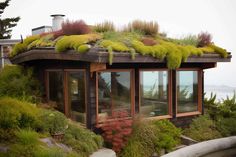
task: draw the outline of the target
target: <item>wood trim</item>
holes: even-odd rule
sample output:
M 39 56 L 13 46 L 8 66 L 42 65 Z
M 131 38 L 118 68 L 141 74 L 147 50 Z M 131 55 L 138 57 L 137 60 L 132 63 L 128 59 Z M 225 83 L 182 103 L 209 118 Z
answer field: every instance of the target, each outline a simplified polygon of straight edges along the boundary
M 178 113 L 176 116 L 176 117 L 180 117 L 189 116 L 200 115 L 202 113 L 198 111 L 196 111 L 194 112 Z
M 168 101 L 168 115 L 164 115 L 153 117 L 145 117 L 145 119 L 159 119 L 172 118 L 172 80 L 171 82 L 172 78 L 172 74 L 171 70 L 170 70 L 166 68 L 148 68 L 142 69 L 144 68 L 140 69 L 139 70 L 139 106 L 138 104 L 139 109 L 139 113 L 141 113 L 140 110 L 141 112 L 140 108 L 141 104 L 141 78 L 140 80 L 141 76 L 140 73 L 143 71 L 167 71 L 168 75 L 168 90 L 167 94 L 168 93 L 167 97 Z
M 69 99 L 68 83 L 68 77 L 71 71 L 73 73 L 76 72 L 83 72 L 84 74 L 84 84 L 85 88 L 84 86 L 85 92 L 84 90 L 85 94 L 85 112 L 86 116 L 84 125 L 88 124 L 87 123 L 87 113 L 88 115 L 87 108 L 87 90 L 86 81 L 87 83 L 86 78 L 86 69 L 64 69 L 65 78 L 66 78 L 64 82 L 65 84 L 64 89 L 66 94 L 65 95 L 65 108 L 68 110 L 64 110 L 67 112 L 65 112 L 68 118 L 70 114 L 69 113 L 69 103 L 68 105 Z M 83 126 L 83 123 L 82 124 Z
M 178 105 L 177 90 L 175 93 L 176 95 L 176 109 L 175 114 L 176 112 L 176 117 L 181 117 L 186 116 L 197 115 L 202 114 L 202 71 L 204 71 L 200 68 L 180 68 L 176 69 L 176 75 L 178 71 L 197 71 L 198 87 L 198 99 L 197 106 L 198 104 L 197 109 L 198 109 L 197 111 L 189 112 L 182 113 L 178 113 Z M 176 82 L 175 84 L 177 85 L 177 75 L 176 78 Z M 176 86 L 176 91 L 177 89 L 177 88 Z
M 44 71 L 45 76 L 44 77 L 45 81 L 44 79 L 45 85 L 46 99 L 48 102 L 49 100 L 49 75 L 48 71 Z
M 149 120 L 157 120 L 166 119 L 170 119 L 173 117 L 170 115 L 163 115 L 163 116 L 149 117 L 144 117 L 145 121 L 146 119 Z
M 130 100 L 131 105 L 130 107 L 131 113 L 130 113 L 132 118 L 133 117 L 135 113 L 135 91 L 134 87 L 135 89 L 135 84 L 134 69 L 109 69 L 105 70 L 102 70 L 96 71 L 96 121 L 97 125 L 99 123 L 98 110 L 98 73 L 101 72 L 130 72 L 130 96 L 131 102 Z
M 63 81 L 64 91 L 63 89 L 64 95 L 64 108 L 65 114 L 68 118 L 69 117 L 69 113 L 68 98 L 68 72 L 67 71 L 63 71 L 63 77 L 64 77 Z

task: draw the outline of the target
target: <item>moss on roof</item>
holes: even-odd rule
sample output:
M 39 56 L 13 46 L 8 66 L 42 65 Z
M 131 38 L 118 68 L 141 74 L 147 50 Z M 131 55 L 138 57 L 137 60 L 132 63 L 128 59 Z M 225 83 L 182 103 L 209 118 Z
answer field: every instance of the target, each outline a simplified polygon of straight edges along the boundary
M 131 55 L 131 59 L 135 59 L 136 52 L 142 55 L 149 55 L 155 58 L 162 60 L 167 59 L 167 68 L 174 69 L 180 67 L 181 63 L 186 61 L 190 55 L 202 56 L 205 53 L 218 53 L 222 57 L 227 58 L 227 52 L 226 50 L 215 45 L 211 41 L 211 43 L 202 47 L 198 47 L 197 44 L 198 41 L 195 36 L 190 36 L 183 40 L 176 39 L 172 39 L 162 36 L 158 34 L 154 37 L 148 36 L 149 39 L 145 41 L 148 42 L 152 40 L 152 43 L 156 43 L 151 46 L 141 40 L 147 36 L 142 33 L 133 31 L 129 32 L 117 32 L 113 31 L 111 32 L 99 32 L 101 33 L 94 32 L 89 34 L 77 35 L 65 35 L 54 39 L 53 34 L 39 35 L 27 37 L 23 42 L 24 43 L 19 43 L 14 46 L 11 56 L 14 56 L 34 48 L 41 47 L 55 47 L 55 51 L 61 53 L 71 49 L 76 51 L 80 53 L 84 53 L 88 51 L 92 47 L 99 47 L 106 48 L 109 54 L 109 63 L 112 64 L 113 55 L 113 51 L 117 52 L 130 53 Z

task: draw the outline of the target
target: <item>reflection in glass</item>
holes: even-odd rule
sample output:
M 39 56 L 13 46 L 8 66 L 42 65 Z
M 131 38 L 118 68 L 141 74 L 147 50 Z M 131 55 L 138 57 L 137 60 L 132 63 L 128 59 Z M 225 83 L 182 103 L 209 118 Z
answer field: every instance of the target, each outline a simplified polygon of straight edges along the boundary
M 143 71 L 141 72 L 140 73 L 140 113 L 145 116 L 149 117 L 153 117 L 157 116 L 166 115 L 168 114 L 168 72 L 166 71 Z
M 131 92 L 130 81 L 131 76 L 130 72 L 102 72 L 98 73 L 98 108 L 99 118 L 101 119 L 106 117 L 112 115 L 112 112 L 117 111 L 127 111 L 129 114 L 131 111 L 131 103 L 130 90 Z
M 85 75 L 83 71 L 80 71 L 76 72 L 69 72 L 68 75 L 68 104 L 69 114 L 71 118 L 72 119 L 79 122 L 84 123 L 86 123 L 86 111 L 85 92 L 85 83 L 84 79 Z
M 197 111 L 198 109 L 198 74 L 197 76 L 198 72 L 196 71 L 177 71 L 177 93 L 177 112 L 180 113 L 190 112 Z
M 64 105 L 63 82 L 63 72 L 59 71 L 50 71 L 49 73 L 48 71 L 49 87 L 49 99 L 50 101 L 54 101 L 55 102 L 57 106 L 56 105 L 56 109 L 64 113 Z

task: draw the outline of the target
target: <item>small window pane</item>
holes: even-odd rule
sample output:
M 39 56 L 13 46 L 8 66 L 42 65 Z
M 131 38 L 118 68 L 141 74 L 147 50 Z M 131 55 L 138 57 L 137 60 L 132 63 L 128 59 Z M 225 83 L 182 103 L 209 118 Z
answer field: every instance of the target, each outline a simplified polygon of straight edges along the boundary
M 196 71 L 177 71 L 177 112 L 180 113 L 190 112 L 197 111 L 198 109 L 198 72 Z
M 85 83 L 84 78 L 85 73 L 83 71 L 80 71 L 76 72 L 69 72 L 68 75 L 68 102 L 69 114 L 71 118 L 72 119 L 79 122 L 84 123 L 86 122 L 86 111 L 85 92 Z
M 57 71 L 53 72 L 49 71 L 51 72 L 48 72 L 49 86 L 49 100 L 55 102 L 56 106 L 56 109 L 64 113 L 64 105 L 63 82 L 63 72 Z
M 145 116 L 148 117 L 152 117 L 164 115 L 168 115 L 169 110 L 168 95 L 168 72 L 166 71 L 143 71 L 141 72 L 140 73 L 140 100 L 141 98 L 140 105 L 140 113 Z
M 98 108 L 99 118 L 101 119 L 106 117 L 112 115 L 113 112 L 118 111 L 127 111 L 129 114 L 131 111 L 131 91 L 130 82 L 131 76 L 130 72 L 102 72 L 98 73 Z

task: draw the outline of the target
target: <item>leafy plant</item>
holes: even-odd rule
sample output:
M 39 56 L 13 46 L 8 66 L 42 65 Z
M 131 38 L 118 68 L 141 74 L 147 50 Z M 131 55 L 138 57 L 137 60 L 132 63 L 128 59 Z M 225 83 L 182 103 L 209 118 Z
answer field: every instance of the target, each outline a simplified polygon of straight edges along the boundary
M 171 150 L 174 147 L 178 144 L 179 144 L 181 131 L 178 129 L 172 124 L 167 120 L 160 120 L 158 121 L 140 121 L 136 122 L 133 128 L 133 131 L 130 138 L 129 139 L 127 144 L 122 151 L 121 154 L 122 157 L 148 157 L 152 156 L 154 152 L 155 152 L 159 154 L 161 149 L 165 149 L 167 151 Z
M 116 111 L 118 112 L 113 112 L 113 115 L 102 122 L 103 123 L 97 126 L 97 127 L 102 129 L 103 130 L 103 134 L 102 135 L 105 141 L 106 142 L 112 145 L 112 149 L 117 152 L 120 152 L 123 147 L 124 147 L 128 140 L 128 138 L 130 135 L 132 131 L 132 120 L 130 119 L 125 119 L 128 117 L 128 113 L 124 111 Z
M 104 21 L 104 22 L 96 24 L 93 29 L 94 29 L 95 32 L 100 32 L 98 33 L 104 32 L 115 31 L 115 27 L 113 23 L 113 22 L 108 21 Z
M 83 20 L 71 21 L 67 20 L 66 22 L 62 23 L 62 31 L 64 35 L 79 35 L 91 33 L 91 31 L 89 27 Z
M 41 124 L 39 128 L 43 131 L 47 131 L 51 134 L 61 134 L 65 133 L 66 128 L 68 124 L 67 120 L 64 114 L 57 111 L 53 111 L 47 110 L 42 109 L 40 114 L 39 116 L 40 124 Z
M 41 95 L 39 89 L 40 89 L 39 82 L 34 78 L 32 69 L 25 69 L 21 66 L 11 65 L 6 65 L 0 72 L 0 96 L 9 96 L 18 98 L 25 101 L 33 102 L 37 102 L 40 95 Z
M 83 128 L 77 124 L 73 123 L 70 123 L 67 130 L 66 129 L 65 136 L 63 142 L 73 148 L 73 150 L 77 152 L 81 157 L 86 157 L 98 149 L 102 147 L 103 143 L 103 138 L 102 140 L 101 136 L 97 135 L 94 133 L 84 128 Z
M 217 138 L 220 138 L 221 136 L 220 132 L 217 129 L 215 124 L 213 120 L 212 120 L 207 116 L 199 116 L 199 117 L 194 119 L 192 123 L 191 122 L 190 127 L 184 130 L 184 134 L 198 141 L 202 141 L 209 140 Z

